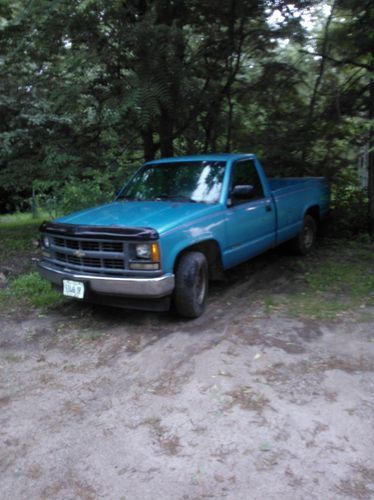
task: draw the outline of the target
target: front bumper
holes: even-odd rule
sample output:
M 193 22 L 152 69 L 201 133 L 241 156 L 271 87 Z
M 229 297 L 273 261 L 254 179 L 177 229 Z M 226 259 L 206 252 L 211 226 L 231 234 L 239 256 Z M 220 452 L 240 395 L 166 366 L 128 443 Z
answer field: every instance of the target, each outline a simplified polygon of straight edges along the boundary
M 38 263 L 38 271 L 44 278 L 58 286 L 62 287 L 64 279 L 80 281 L 88 284 L 90 291 L 96 294 L 115 295 L 132 298 L 156 299 L 169 296 L 173 291 L 175 284 L 175 279 L 173 274 L 166 274 L 162 276 L 153 278 L 141 278 L 109 277 L 69 271 L 64 271 L 50 264 L 42 261 Z

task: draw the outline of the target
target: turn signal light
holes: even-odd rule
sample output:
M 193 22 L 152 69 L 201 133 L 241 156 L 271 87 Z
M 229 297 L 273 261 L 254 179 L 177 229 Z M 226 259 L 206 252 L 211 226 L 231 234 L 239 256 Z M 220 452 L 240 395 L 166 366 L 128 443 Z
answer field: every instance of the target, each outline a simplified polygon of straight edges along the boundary
M 151 260 L 154 262 L 159 262 L 160 260 L 160 254 L 159 245 L 156 243 L 152 243 L 151 248 Z

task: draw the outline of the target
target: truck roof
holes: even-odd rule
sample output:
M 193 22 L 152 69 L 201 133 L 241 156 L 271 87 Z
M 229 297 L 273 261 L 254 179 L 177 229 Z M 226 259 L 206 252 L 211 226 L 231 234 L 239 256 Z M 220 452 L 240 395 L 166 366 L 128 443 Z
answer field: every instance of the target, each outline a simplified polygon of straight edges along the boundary
M 230 161 L 242 158 L 244 157 L 249 158 L 254 158 L 255 156 L 254 154 L 244 153 L 216 153 L 212 154 L 194 155 L 171 157 L 148 161 L 147 164 L 172 163 L 183 161 Z

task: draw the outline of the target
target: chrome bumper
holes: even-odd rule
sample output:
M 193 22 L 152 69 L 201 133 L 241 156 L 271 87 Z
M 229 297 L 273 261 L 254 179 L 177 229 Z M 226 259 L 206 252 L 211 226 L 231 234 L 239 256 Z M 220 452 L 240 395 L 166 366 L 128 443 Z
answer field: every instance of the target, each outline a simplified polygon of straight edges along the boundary
M 47 280 L 61 287 L 64 279 L 71 280 L 81 281 L 89 284 L 90 290 L 99 294 L 119 295 L 124 297 L 139 298 L 161 298 L 170 295 L 174 289 L 175 279 L 173 274 L 166 274 L 162 276 L 154 278 L 133 278 L 113 277 L 97 276 L 83 273 L 73 272 L 67 272 L 56 268 L 44 262 L 38 262 L 38 272 Z

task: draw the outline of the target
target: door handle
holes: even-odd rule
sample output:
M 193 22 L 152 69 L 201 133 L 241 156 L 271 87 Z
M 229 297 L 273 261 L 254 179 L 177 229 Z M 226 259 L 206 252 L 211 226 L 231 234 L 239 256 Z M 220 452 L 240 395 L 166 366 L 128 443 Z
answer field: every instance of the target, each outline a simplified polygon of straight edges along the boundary
M 271 212 L 272 210 L 272 206 L 270 204 L 266 204 L 268 205 L 265 205 L 265 209 L 267 212 Z

